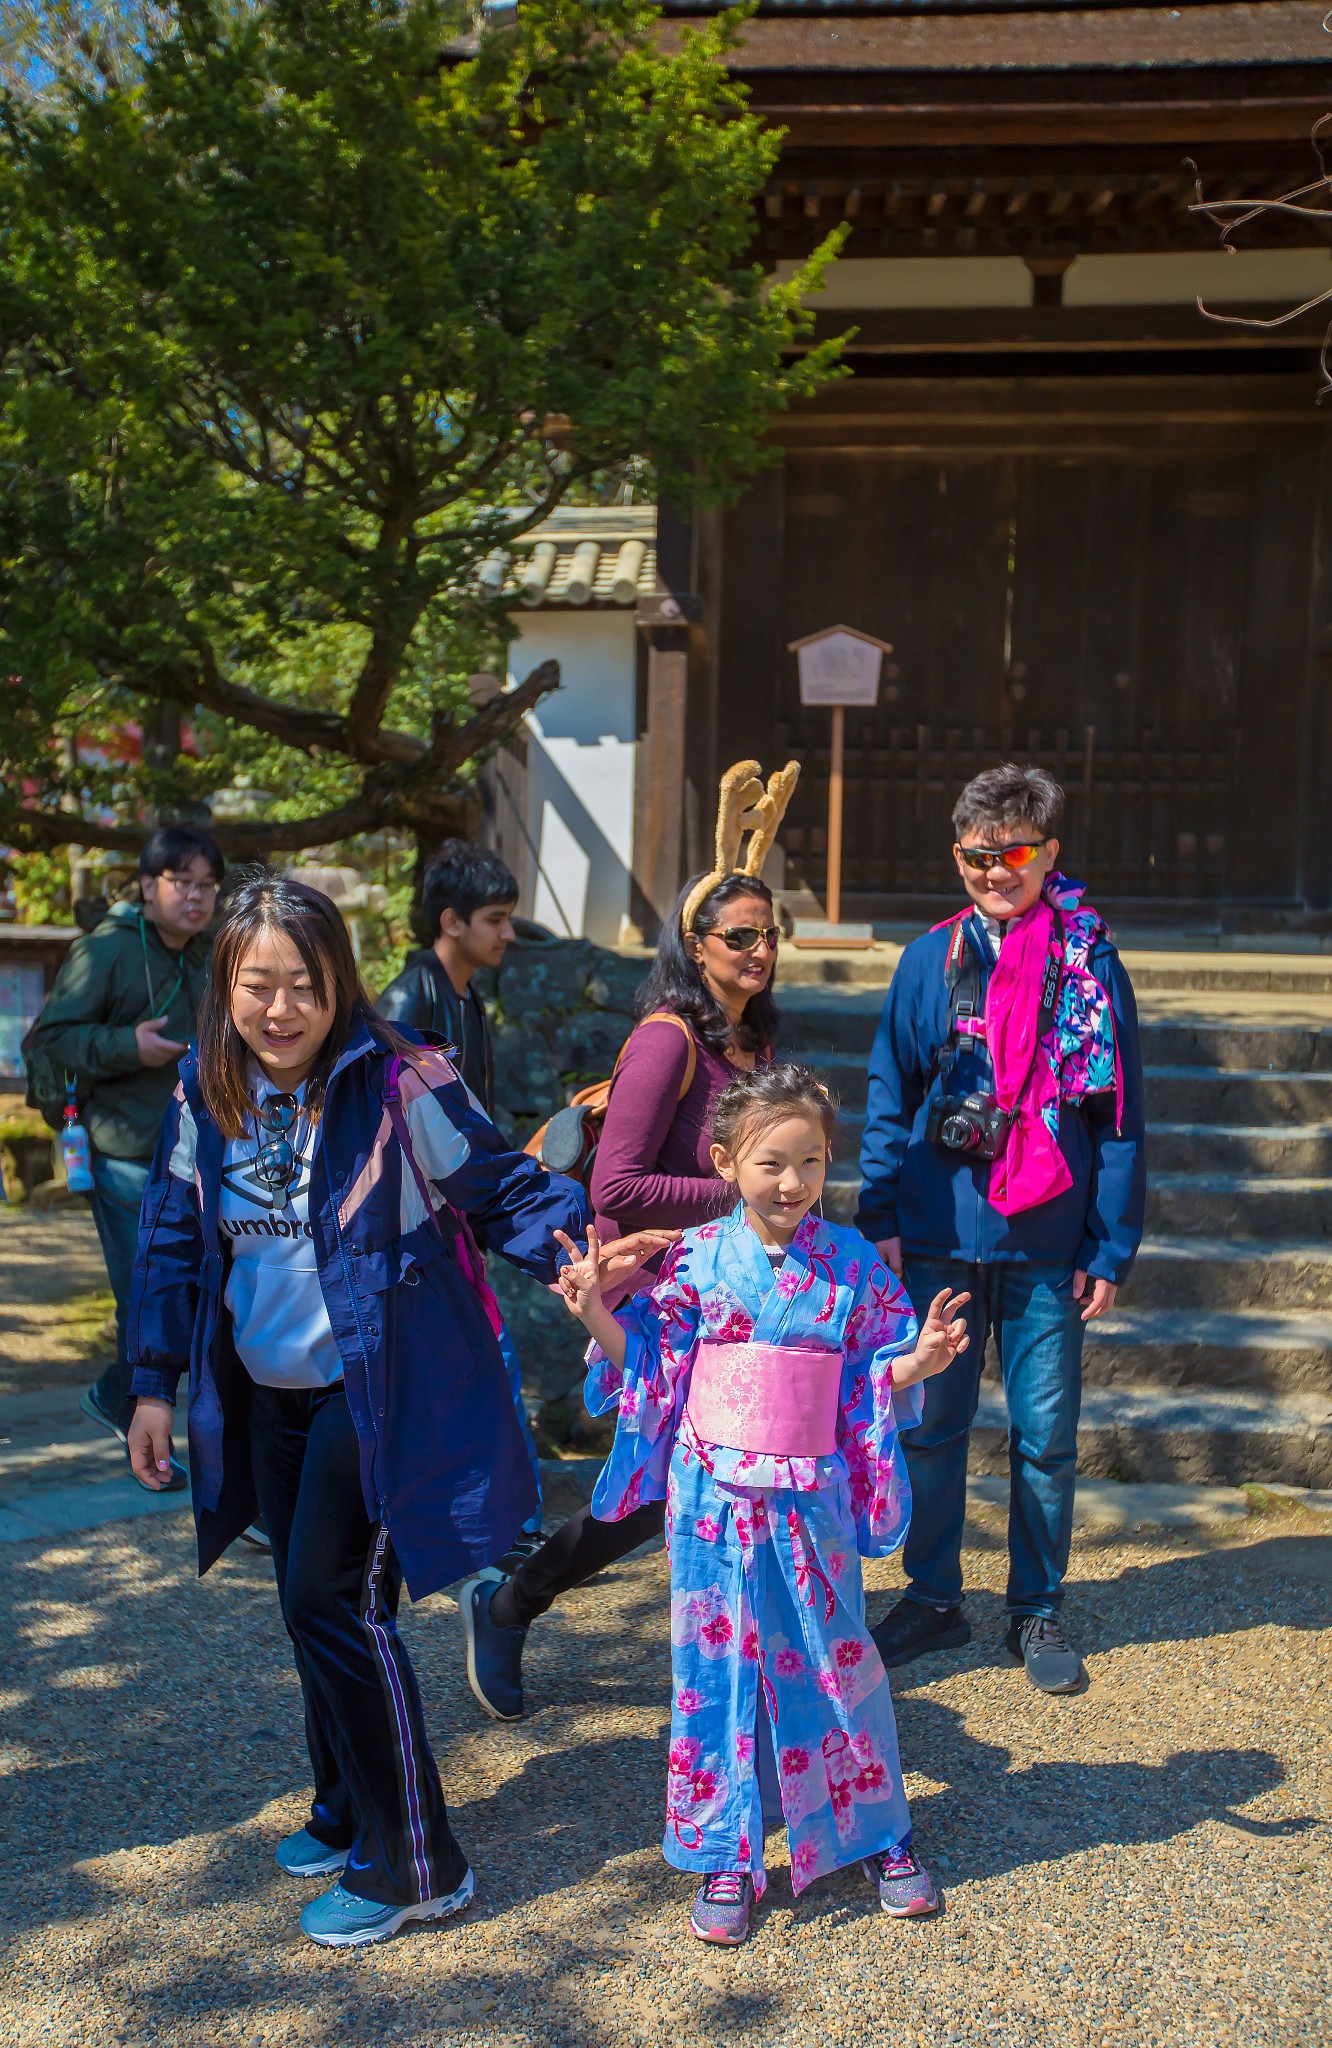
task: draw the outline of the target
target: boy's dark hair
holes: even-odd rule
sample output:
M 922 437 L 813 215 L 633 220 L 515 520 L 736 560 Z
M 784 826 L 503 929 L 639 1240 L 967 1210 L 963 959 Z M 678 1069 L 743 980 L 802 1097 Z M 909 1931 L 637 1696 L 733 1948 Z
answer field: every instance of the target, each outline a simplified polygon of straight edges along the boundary
M 413 916 L 413 927 L 419 946 L 430 948 L 439 936 L 441 913 L 450 908 L 466 923 L 479 910 L 488 906 L 517 903 L 519 893 L 518 882 L 504 861 L 489 849 L 474 846 L 455 837 L 444 841 L 424 877 L 421 900 Z
M 712 1122 L 711 1138 L 734 1160 L 747 1140 L 755 1138 L 768 1126 L 803 1112 L 820 1121 L 826 1141 L 831 1142 L 838 1108 L 828 1088 L 814 1069 L 795 1062 L 761 1064 L 728 1084 L 717 1100 Z
M 204 832 L 194 827 L 168 824 L 153 831 L 140 850 L 138 869 L 139 879 L 160 877 L 164 872 L 177 871 L 200 856 L 209 863 L 216 882 L 222 882 L 225 868 L 223 857 L 215 842 Z
M 952 821 L 956 838 L 960 843 L 967 833 L 1027 825 L 1047 839 L 1057 831 L 1063 816 L 1064 792 L 1052 776 L 1039 767 L 1006 763 L 977 775 L 964 787 L 954 808 Z

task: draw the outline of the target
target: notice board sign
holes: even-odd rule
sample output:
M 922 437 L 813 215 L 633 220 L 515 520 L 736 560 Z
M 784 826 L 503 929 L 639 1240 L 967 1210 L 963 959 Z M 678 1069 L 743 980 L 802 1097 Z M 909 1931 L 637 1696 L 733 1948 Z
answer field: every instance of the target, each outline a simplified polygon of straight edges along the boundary
M 791 644 L 798 656 L 801 701 L 804 706 L 873 708 L 877 702 L 883 656 L 892 650 L 890 645 L 854 629 L 836 626 Z

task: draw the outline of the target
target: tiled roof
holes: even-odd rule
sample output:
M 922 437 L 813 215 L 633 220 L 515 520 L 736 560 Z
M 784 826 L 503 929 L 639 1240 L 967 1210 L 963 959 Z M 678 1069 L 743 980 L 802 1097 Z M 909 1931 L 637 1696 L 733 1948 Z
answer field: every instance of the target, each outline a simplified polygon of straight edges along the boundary
M 481 575 L 493 588 L 502 585 L 524 608 L 595 605 L 627 608 L 654 593 L 656 584 L 656 506 L 646 504 L 609 507 L 561 507 L 528 534 L 510 558 L 499 554 L 488 559 Z
M 759 0 L 758 13 L 803 13 L 817 15 L 860 13 L 901 16 L 915 14 L 970 14 L 1020 12 L 1081 13 L 1129 8 L 1150 10 L 1154 8 L 1177 14 L 1183 4 L 1217 4 L 1217 0 Z M 662 0 L 662 11 L 666 15 L 720 12 L 730 0 Z M 1232 0 L 1232 5 L 1254 4 L 1254 0 Z

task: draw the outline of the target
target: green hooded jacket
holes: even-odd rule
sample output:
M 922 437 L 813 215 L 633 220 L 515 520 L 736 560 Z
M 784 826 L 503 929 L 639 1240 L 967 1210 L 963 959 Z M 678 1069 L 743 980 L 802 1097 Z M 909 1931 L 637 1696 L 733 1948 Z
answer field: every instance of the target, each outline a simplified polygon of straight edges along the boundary
M 50 1101 L 62 1092 L 64 1069 L 74 1072 L 77 1099 L 94 1149 L 111 1158 L 151 1161 L 162 1120 L 178 1079 L 175 1061 L 151 1069 L 140 1064 L 134 1029 L 149 1018 L 165 1015 L 163 1034 L 186 1044 L 196 1037 L 198 1009 L 207 980 L 211 933 L 196 934 L 179 953 L 168 947 L 138 904 L 117 904 L 91 932 L 75 940 L 25 1045 L 30 1077 L 30 1093 L 49 1114 Z

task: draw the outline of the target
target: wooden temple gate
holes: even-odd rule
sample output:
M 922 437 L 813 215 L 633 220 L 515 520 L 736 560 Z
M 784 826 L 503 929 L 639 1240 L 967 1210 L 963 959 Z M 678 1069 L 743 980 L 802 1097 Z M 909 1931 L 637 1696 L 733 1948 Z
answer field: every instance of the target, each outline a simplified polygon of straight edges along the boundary
M 848 714 L 844 887 L 850 916 L 915 915 L 952 891 L 950 806 L 967 776 L 1005 756 L 1042 761 L 1069 791 L 1065 862 L 1120 912 L 1302 919 L 1332 907 L 1332 414 L 1316 405 L 1324 310 L 1274 330 L 1204 322 L 1187 292 L 1174 303 L 1064 303 L 1066 277 L 1081 258 L 1173 258 L 1218 249 L 1215 225 L 1190 214 L 1196 164 L 1212 197 L 1269 198 L 1316 174 L 1308 131 L 1332 100 L 1332 43 L 1307 0 L 1175 6 L 1046 0 L 903 0 L 891 10 L 762 0 L 736 61 L 758 108 L 786 127 L 786 143 L 756 220 L 756 250 L 769 264 L 796 259 L 841 220 L 850 276 L 888 276 L 895 258 L 1001 258 L 1029 280 L 1030 304 L 849 304 L 818 316 L 816 334 L 854 327 L 845 378 L 778 422 L 781 458 L 731 511 L 660 526 L 658 566 L 680 625 L 645 618 L 641 902 L 661 915 L 686 871 L 705 866 L 716 773 L 735 757 L 800 758 L 805 771 L 781 837 L 794 876 L 823 895 L 828 721 L 801 708 L 791 641 L 839 621 L 893 643 L 876 711 Z M 1247 231 L 1244 246 L 1278 250 L 1332 243 L 1332 198 L 1326 228 L 1274 215 Z M 679 13 L 709 0 L 666 0 Z

